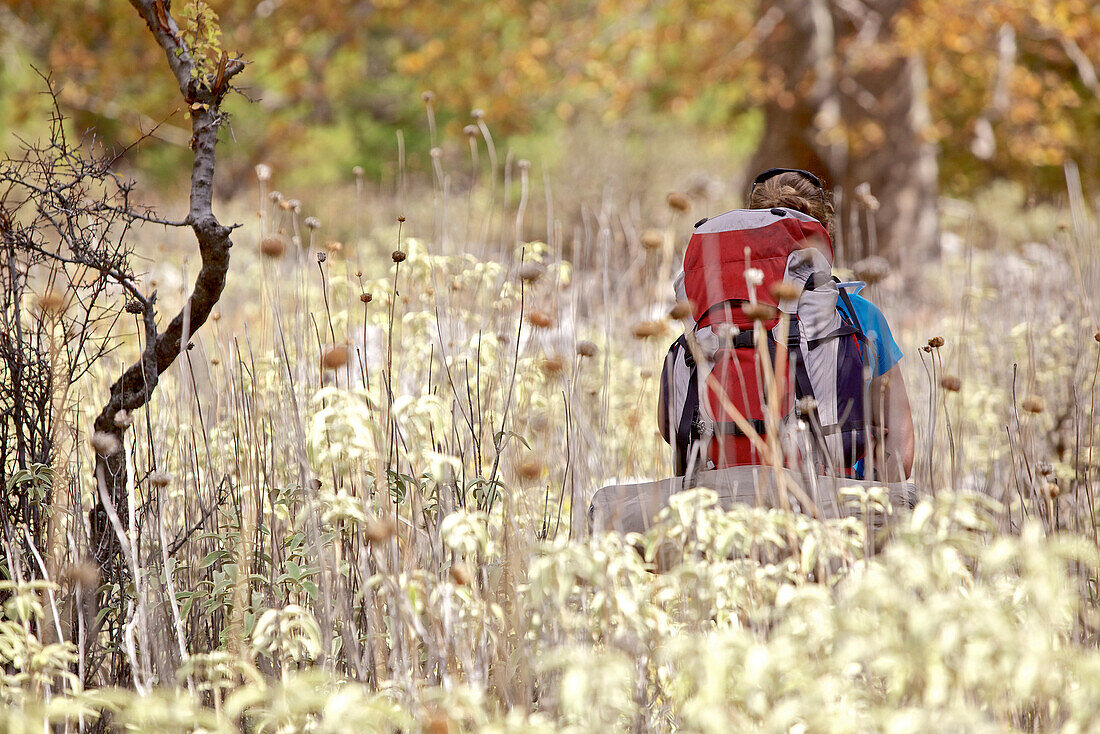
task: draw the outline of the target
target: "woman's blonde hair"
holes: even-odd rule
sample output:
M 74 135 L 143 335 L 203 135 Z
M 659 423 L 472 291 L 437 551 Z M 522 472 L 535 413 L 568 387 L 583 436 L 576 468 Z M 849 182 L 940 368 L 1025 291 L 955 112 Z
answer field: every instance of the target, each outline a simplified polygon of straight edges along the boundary
M 834 209 L 831 193 L 817 187 L 806 177 L 798 173 L 784 172 L 767 179 L 754 187 L 750 197 L 749 209 L 767 209 L 777 207 L 787 208 L 802 212 L 820 221 L 832 236 L 833 231 Z

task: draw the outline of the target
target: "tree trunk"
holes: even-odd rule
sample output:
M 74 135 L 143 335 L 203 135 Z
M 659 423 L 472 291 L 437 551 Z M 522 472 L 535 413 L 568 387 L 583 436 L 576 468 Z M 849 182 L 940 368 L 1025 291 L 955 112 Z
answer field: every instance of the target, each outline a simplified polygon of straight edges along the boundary
M 838 259 L 849 263 L 870 254 L 880 254 L 897 263 L 906 258 L 925 258 L 936 251 L 937 231 L 936 205 L 938 169 L 935 146 L 926 137 L 930 124 L 924 61 L 918 56 L 896 56 L 889 52 L 892 19 L 907 3 L 903 0 L 864 0 L 865 15 L 853 16 L 849 5 L 823 0 L 777 2 L 786 17 L 760 50 L 777 71 L 778 87 L 770 90 L 765 109 L 766 129 L 752 164 L 752 172 L 776 166 L 804 168 L 822 174 L 827 184 L 840 192 L 837 241 Z M 854 196 L 858 186 L 866 183 L 880 206 L 872 212 Z

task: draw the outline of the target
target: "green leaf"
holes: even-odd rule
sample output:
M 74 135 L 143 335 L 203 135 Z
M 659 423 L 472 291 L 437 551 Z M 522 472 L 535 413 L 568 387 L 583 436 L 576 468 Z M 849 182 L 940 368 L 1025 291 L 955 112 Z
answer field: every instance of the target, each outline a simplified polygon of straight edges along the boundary
M 200 563 L 198 567 L 199 569 L 203 569 L 207 568 L 213 564 L 225 554 L 225 550 L 216 550 L 207 554 Z

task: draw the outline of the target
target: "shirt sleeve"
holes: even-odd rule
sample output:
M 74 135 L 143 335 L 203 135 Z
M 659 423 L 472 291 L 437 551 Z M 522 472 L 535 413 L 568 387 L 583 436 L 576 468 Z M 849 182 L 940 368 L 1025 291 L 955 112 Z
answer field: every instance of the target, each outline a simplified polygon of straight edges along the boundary
M 889 324 L 879 308 L 862 296 L 855 294 L 849 294 L 855 312 L 855 316 L 873 348 L 875 364 L 875 375 L 880 376 L 889 371 L 902 357 L 903 353 L 893 337 Z

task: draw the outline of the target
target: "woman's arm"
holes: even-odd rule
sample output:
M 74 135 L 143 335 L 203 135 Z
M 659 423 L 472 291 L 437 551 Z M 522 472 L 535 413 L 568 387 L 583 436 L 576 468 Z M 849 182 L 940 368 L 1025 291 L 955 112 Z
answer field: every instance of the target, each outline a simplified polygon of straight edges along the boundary
M 876 474 L 888 481 L 905 481 L 912 473 L 915 442 L 911 409 L 903 375 L 899 364 L 895 364 L 887 373 L 873 379 L 871 383 L 872 415 L 874 425 L 885 427 L 883 445 L 878 447 L 878 436 L 875 437 Z

